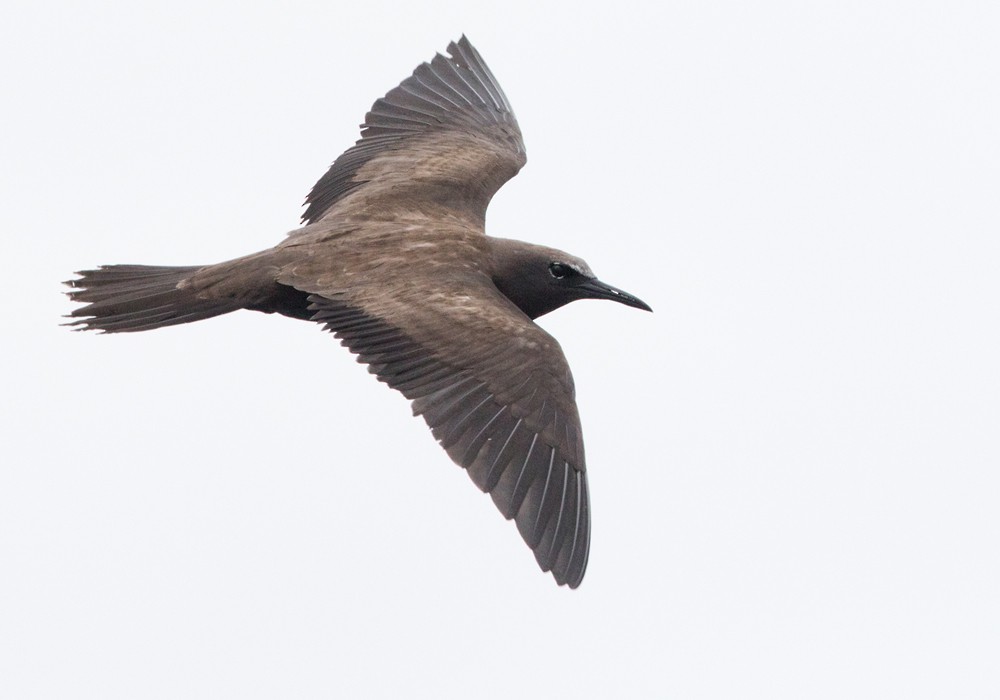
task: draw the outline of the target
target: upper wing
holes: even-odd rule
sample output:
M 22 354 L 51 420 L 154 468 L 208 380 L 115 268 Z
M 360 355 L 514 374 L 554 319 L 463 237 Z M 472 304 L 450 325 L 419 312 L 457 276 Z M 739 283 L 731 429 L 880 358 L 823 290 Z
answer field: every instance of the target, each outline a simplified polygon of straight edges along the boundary
M 414 199 L 442 205 L 474 221 L 483 222 L 489 201 L 502 184 L 514 176 L 526 161 L 520 130 L 505 94 L 471 43 L 464 37 L 448 46 L 449 57 L 438 55 L 429 63 L 421 64 L 410 77 L 374 103 L 362 126 L 362 138 L 338 158 L 308 194 L 303 222 L 314 223 L 348 206 L 377 207 Z
M 413 404 L 414 413 L 424 416 L 434 435 L 455 462 L 466 468 L 477 486 L 490 494 L 504 517 L 516 519 L 518 529 L 544 571 L 551 570 L 557 582 L 575 588 L 583 578 L 589 553 L 590 511 L 581 432 L 570 369 L 556 341 L 498 293 L 484 285 L 474 287 L 464 284 L 422 298 L 421 304 L 411 304 L 405 293 L 369 297 L 331 293 L 310 295 L 314 320 L 325 324 L 379 379 L 402 392 Z

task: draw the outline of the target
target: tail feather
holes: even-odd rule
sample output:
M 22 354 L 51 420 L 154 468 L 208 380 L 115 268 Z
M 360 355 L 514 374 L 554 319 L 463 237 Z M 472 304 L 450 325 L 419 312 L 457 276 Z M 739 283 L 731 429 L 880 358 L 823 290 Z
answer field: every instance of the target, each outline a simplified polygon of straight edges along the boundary
M 75 320 L 65 325 L 76 326 L 75 330 L 97 330 L 103 332 L 135 332 L 200 320 L 237 310 L 241 306 L 232 300 L 210 299 L 199 298 L 193 291 L 179 287 L 180 283 L 202 268 L 198 266 L 174 267 L 131 265 L 112 265 L 76 273 L 81 277 L 65 282 L 74 289 L 67 293 L 73 301 L 87 303 L 67 316 Z

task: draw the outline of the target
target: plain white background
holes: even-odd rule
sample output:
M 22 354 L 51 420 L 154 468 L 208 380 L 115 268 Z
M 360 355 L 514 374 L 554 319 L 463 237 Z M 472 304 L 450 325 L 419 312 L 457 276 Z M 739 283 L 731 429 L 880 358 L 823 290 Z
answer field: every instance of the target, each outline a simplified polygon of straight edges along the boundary
M 1000 696 L 1000 475 L 1000 281 L 1000 12 L 993 2 L 538 3 L 246 2 L 12 2 L 0 9 L 0 165 L 3 333 L 0 504 L 0 698 L 995 698 Z M 650 302 L 654 315 L 608 303 L 580 302 L 541 320 L 560 340 L 575 372 L 591 470 L 594 534 L 588 578 L 574 593 L 541 574 L 514 528 L 447 458 L 399 395 L 376 383 L 335 341 L 310 324 L 247 313 L 145 334 L 100 337 L 58 327 L 70 305 L 59 282 L 101 263 L 202 264 L 270 247 L 296 226 L 303 196 L 335 157 L 353 142 L 368 105 L 464 31 L 505 86 L 525 134 L 530 164 L 493 200 L 488 231 L 564 248 L 585 257 L 602 278 Z

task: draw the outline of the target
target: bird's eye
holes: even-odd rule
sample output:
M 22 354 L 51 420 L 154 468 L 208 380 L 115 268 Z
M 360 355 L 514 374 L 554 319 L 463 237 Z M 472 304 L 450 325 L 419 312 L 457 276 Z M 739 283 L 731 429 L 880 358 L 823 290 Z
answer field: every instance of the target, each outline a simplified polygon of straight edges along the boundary
M 563 279 L 572 275 L 575 271 L 569 266 L 558 262 L 554 262 L 549 265 L 549 271 L 552 276 L 557 279 Z

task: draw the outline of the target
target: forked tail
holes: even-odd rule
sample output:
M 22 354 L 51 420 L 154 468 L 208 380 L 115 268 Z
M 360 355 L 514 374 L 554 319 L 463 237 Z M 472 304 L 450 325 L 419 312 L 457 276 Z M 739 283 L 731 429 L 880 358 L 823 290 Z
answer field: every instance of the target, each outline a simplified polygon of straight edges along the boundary
M 177 287 L 181 282 L 199 270 L 201 266 L 181 267 L 131 265 L 112 265 L 75 273 L 81 276 L 65 283 L 74 289 L 67 294 L 75 301 L 87 303 L 68 314 L 74 320 L 66 325 L 77 326 L 76 330 L 96 330 L 104 332 L 134 332 L 196 321 L 227 313 L 242 308 L 232 300 L 202 299 L 189 289 Z

